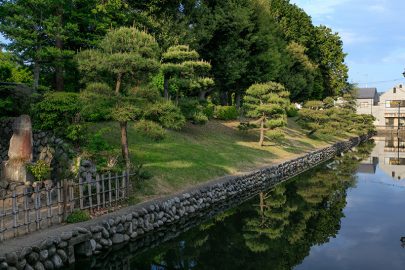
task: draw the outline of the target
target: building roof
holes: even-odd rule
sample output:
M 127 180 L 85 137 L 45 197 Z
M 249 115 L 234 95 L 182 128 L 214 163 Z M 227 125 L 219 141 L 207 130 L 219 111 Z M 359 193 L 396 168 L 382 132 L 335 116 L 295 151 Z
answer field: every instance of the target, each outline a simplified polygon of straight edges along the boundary
M 357 90 L 356 88 L 357 94 L 357 98 L 360 99 L 374 99 L 377 94 L 377 88 L 358 88 Z

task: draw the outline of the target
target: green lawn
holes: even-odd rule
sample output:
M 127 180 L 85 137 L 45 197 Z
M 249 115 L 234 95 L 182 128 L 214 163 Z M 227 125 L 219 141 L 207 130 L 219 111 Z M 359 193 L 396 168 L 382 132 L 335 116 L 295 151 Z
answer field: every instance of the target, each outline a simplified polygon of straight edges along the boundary
M 145 169 L 153 175 L 151 179 L 142 181 L 142 183 L 135 183 L 135 202 L 143 201 L 158 196 L 166 195 L 221 176 L 242 172 L 281 161 L 326 145 L 337 138 L 322 139 L 318 138 L 309 139 L 292 119 L 286 129 L 287 136 L 278 144 L 270 143 L 262 148 L 258 146 L 258 136 L 255 131 L 245 132 L 237 130 L 238 122 L 230 122 L 210 121 L 207 125 L 199 126 L 188 124 L 181 132 L 168 131 L 168 135 L 163 141 L 155 142 L 137 133 L 133 126 L 133 123 L 129 123 L 128 130 L 129 145 L 132 162 L 136 164 L 143 163 Z M 99 123 L 92 127 L 92 131 L 106 127 L 111 127 L 111 131 L 105 134 L 105 138 L 113 147 L 118 156 L 120 152 L 120 136 L 118 123 L 108 123 Z

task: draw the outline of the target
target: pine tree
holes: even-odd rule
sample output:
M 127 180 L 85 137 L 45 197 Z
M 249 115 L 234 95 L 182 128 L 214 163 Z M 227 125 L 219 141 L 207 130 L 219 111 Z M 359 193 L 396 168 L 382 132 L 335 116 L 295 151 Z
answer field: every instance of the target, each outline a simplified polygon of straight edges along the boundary
M 276 128 L 285 126 L 287 117 L 286 110 L 290 104 L 289 97 L 289 92 L 285 89 L 283 85 L 273 82 L 268 82 L 253 85 L 247 89 L 244 99 L 244 106 L 248 117 L 254 118 L 258 119 L 254 122 L 259 124 L 260 128 L 260 136 L 259 145 L 263 147 L 265 136 L 265 131 L 269 130 L 273 130 Z

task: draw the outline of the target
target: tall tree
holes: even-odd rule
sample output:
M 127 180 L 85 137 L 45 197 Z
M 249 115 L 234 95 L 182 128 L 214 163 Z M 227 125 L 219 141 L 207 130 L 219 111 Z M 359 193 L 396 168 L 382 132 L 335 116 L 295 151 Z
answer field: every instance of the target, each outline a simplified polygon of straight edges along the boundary
M 212 72 L 215 82 L 216 89 L 219 93 L 220 103 L 223 105 L 232 104 L 232 94 L 240 90 L 246 89 L 250 84 L 246 82 L 246 76 L 249 60 L 250 35 L 254 26 L 251 17 L 253 13 L 253 9 L 249 1 L 240 0 L 228 1 L 198 1 L 198 4 L 191 15 L 190 22 L 192 29 L 191 45 L 197 49 L 201 56 L 212 64 Z
M 333 33 L 331 29 L 325 26 L 315 27 L 315 47 L 316 53 L 315 57 L 319 63 L 320 70 L 324 79 L 324 89 L 325 89 L 323 97 L 330 96 L 335 96 L 343 93 L 343 92 L 348 86 L 347 80 L 348 78 L 348 68 L 345 62 L 346 55 L 343 51 L 343 42 L 337 33 Z

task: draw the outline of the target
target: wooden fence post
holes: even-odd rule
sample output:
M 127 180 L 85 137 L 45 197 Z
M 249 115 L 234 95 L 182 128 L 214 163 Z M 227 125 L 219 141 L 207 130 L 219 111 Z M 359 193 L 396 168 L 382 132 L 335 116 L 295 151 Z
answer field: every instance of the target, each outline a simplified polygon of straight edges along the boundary
M 81 178 L 79 178 L 79 201 L 80 209 L 82 210 L 84 209 L 83 194 L 83 179 Z
M 68 205 L 69 198 L 68 194 L 69 190 L 68 182 L 65 178 L 63 181 L 62 197 L 63 205 L 63 206 L 62 210 L 63 214 L 62 218 L 64 222 L 66 220 L 68 213 L 67 205 Z

